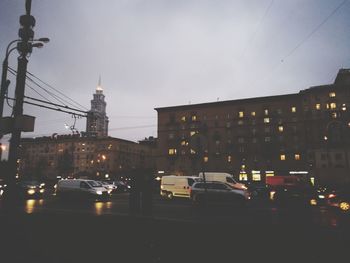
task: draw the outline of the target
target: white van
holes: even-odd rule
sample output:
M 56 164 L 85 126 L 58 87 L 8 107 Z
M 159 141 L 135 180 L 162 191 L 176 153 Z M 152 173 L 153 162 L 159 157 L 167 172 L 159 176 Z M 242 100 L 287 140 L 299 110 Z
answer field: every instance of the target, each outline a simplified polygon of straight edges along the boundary
M 203 172 L 201 172 L 200 174 L 199 172 L 199 177 L 204 180 L 204 176 L 205 174 L 205 180 L 208 181 L 216 181 L 223 182 L 230 185 L 231 186 L 236 189 L 245 190 L 249 189 L 243 184 L 236 181 L 231 174 L 222 172 L 204 172 L 204 174 L 203 176 Z
M 168 199 L 172 199 L 174 197 L 181 197 L 190 198 L 191 187 L 194 182 L 200 180 L 200 178 L 195 176 L 183 176 L 169 175 L 167 176 L 163 176 L 161 179 L 161 187 L 160 192 L 161 196 L 164 196 L 168 198 Z
M 81 198 L 88 199 L 92 199 L 96 200 L 97 199 L 101 200 L 109 198 L 110 193 L 102 184 L 98 182 L 93 180 L 83 179 L 65 179 L 61 180 L 57 183 L 56 191 L 56 195 L 60 197 Z

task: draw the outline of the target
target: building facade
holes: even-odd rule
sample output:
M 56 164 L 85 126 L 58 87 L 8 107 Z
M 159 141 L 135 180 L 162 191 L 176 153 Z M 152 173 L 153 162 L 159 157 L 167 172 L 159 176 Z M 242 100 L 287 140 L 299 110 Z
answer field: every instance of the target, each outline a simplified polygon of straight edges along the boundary
M 20 176 L 42 177 L 47 178 L 54 179 L 58 176 L 63 177 L 86 177 L 98 179 L 113 178 L 122 175 L 126 176 L 135 170 L 149 169 L 153 169 L 154 165 L 152 157 L 152 150 L 147 146 L 134 142 L 116 138 L 108 137 L 98 138 L 78 135 L 54 135 L 50 137 L 26 138 L 21 140 L 21 153 L 19 161 L 19 166 Z
M 321 183 L 328 183 L 350 181 L 349 159 L 350 147 L 350 117 L 349 113 L 350 97 L 350 69 L 340 69 L 334 84 L 312 87 L 294 94 L 234 100 L 218 102 L 158 108 L 158 140 L 157 169 L 162 173 L 184 175 L 194 175 L 201 171 L 216 171 L 233 173 L 240 181 L 256 181 L 263 180 L 265 176 L 298 174 L 316 179 Z
M 154 156 L 155 140 L 150 140 L 138 143 L 113 137 L 108 137 L 108 118 L 106 114 L 106 105 L 105 98 L 101 84 L 100 78 L 93 100 L 91 100 L 91 109 L 88 114 L 87 120 L 86 131 L 80 134 L 60 135 L 54 134 L 50 136 L 34 138 L 23 138 L 21 141 L 21 150 L 20 157 L 18 161 L 18 176 L 23 177 L 27 176 L 36 178 L 41 177 L 48 179 L 55 179 L 58 177 L 87 177 L 97 179 L 113 178 L 123 176 L 127 176 L 136 171 L 155 170 Z
M 101 85 L 101 78 L 99 78 L 98 86 L 97 86 L 95 95 L 94 93 L 93 96 L 93 100 L 91 100 L 91 109 L 88 113 L 86 128 L 86 133 L 91 136 L 103 137 L 107 137 L 108 135 L 108 125 L 109 121 L 106 112 L 106 105 L 105 96 L 103 93 L 103 89 Z

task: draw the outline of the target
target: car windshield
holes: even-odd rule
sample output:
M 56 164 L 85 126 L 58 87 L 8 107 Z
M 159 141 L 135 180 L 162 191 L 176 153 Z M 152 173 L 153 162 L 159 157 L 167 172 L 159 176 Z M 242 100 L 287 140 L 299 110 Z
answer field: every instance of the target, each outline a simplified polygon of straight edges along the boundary
M 37 185 L 41 184 L 37 181 L 33 180 L 34 181 L 22 181 L 18 184 L 23 185 Z
M 102 184 L 96 181 L 87 181 L 88 184 L 92 187 L 101 187 L 102 185 Z
M 230 177 L 226 177 L 226 182 L 234 184 L 238 183 L 234 180 L 234 179 Z

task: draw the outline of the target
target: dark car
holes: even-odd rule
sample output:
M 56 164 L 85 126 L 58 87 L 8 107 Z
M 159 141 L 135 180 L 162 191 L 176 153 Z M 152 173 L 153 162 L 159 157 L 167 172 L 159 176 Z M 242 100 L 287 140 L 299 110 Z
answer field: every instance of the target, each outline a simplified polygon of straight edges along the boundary
M 236 189 L 225 183 L 213 181 L 214 182 L 195 182 L 191 188 L 190 197 L 194 205 L 200 205 L 205 203 L 208 204 L 225 205 L 229 205 L 244 206 L 249 197 L 247 194 L 247 192 L 239 189 Z
M 318 194 L 315 188 L 305 185 L 300 185 L 296 186 L 287 186 L 275 188 L 273 191 L 274 193 L 272 198 L 275 204 L 282 207 L 285 206 L 309 207 L 311 205 L 315 205 L 317 204 Z
M 329 194 L 328 193 L 327 200 L 327 204 L 333 207 L 336 207 L 342 211 L 349 213 L 350 211 L 350 185 L 348 185 L 336 190 L 335 190 Z
M 128 184 L 122 181 L 114 181 L 113 184 L 116 188 L 114 191 L 115 192 L 123 193 L 124 192 L 129 192 L 131 188 Z
M 45 191 L 45 183 L 39 181 L 33 180 L 28 180 L 26 181 L 21 181 L 16 184 L 15 190 L 17 193 L 19 197 L 28 198 L 41 198 L 43 195 Z

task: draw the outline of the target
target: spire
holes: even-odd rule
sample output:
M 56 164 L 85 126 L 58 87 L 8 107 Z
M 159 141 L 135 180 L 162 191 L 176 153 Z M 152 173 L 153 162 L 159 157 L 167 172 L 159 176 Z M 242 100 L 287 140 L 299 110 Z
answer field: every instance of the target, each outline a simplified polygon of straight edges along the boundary
M 101 74 L 99 77 L 98 84 L 96 90 L 98 92 L 102 93 L 103 91 L 103 89 L 101 85 Z

